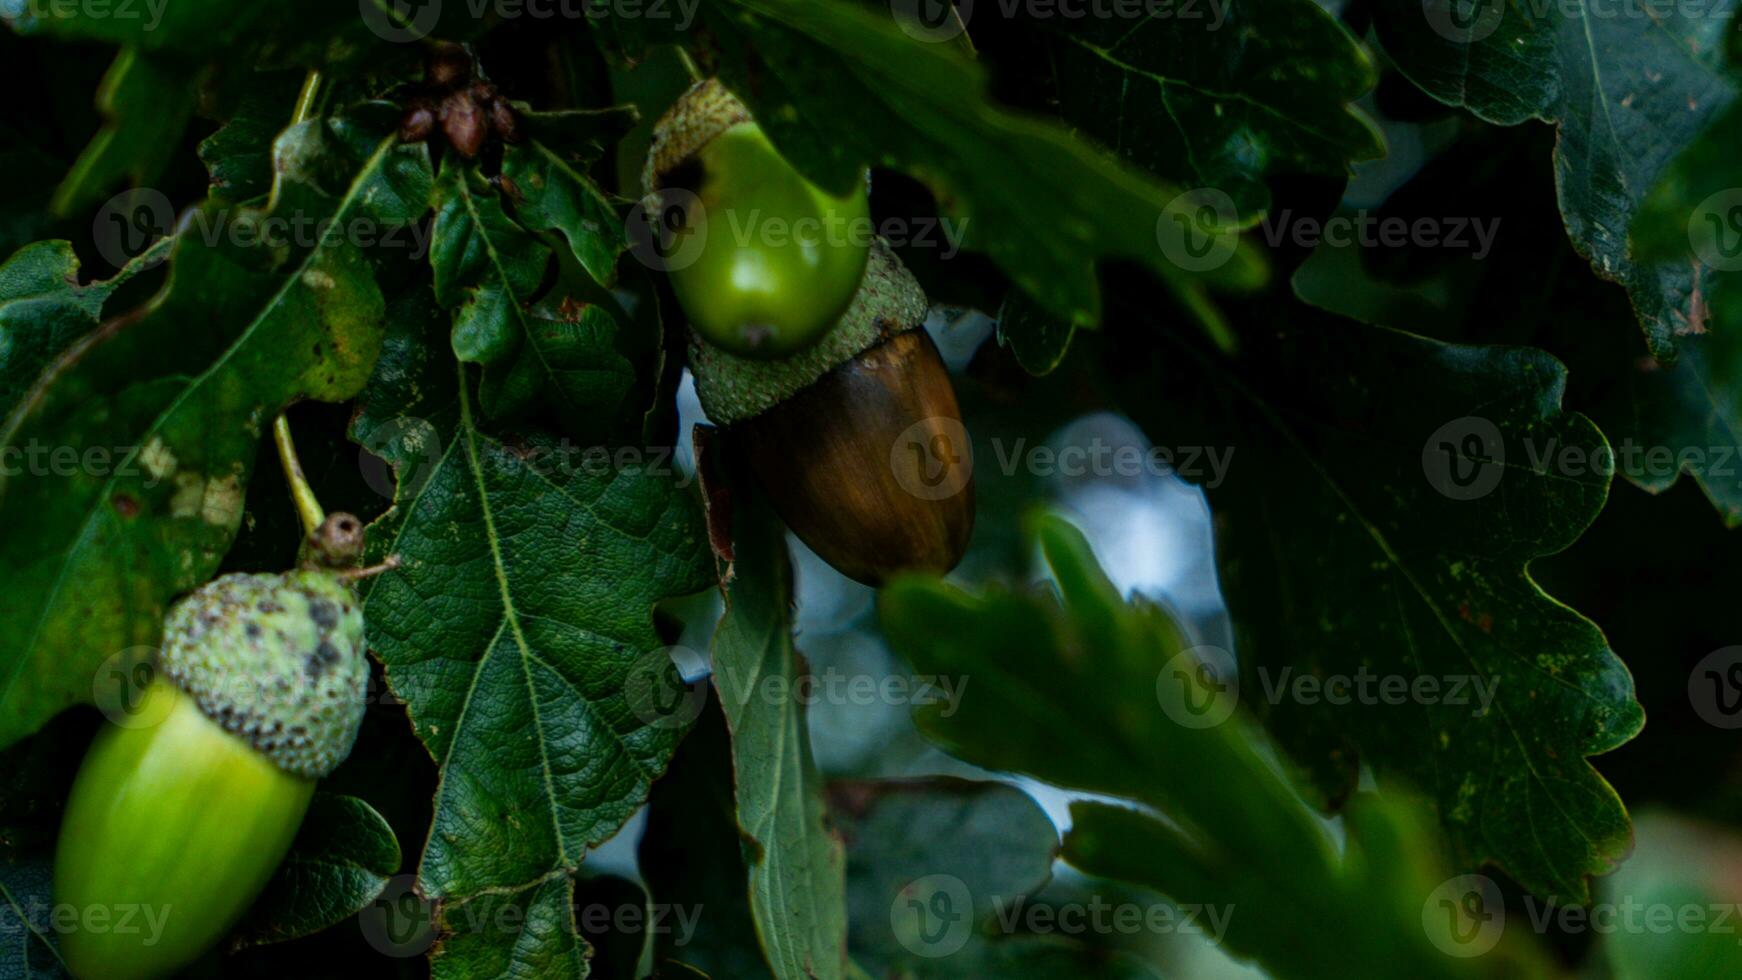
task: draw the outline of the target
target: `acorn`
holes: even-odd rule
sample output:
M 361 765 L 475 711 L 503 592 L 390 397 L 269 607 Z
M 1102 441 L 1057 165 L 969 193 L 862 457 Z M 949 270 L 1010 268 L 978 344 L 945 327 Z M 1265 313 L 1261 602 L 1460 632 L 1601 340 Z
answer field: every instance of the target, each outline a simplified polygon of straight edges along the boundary
M 769 252 L 760 241 L 718 240 L 712 228 L 695 262 L 670 270 L 675 292 L 691 324 L 689 359 L 700 402 L 710 421 L 725 428 L 782 519 L 820 557 L 852 579 L 874 586 L 905 570 L 947 571 L 958 563 L 967 546 L 974 520 L 972 450 L 946 367 L 923 325 L 929 307 L 924 292 L 885 241 L 868 234 L 869 203 L 862 186 L 848 199 L 829 199 L 776 154 L 743 105 L 715 80 L 694 86 L 657 125 L 642 180 L 654 194 L 676 186 L 696 185 L 710 224 L 717 227 L 724 215 L 860 215 L 868 227 L 863 258 L 850 237 L 822 243 L 833 255 Z M 834 296 L 844 282 L 850 286 L 840 306 Z M 759 336 L 752 328 L 759 321 L 772 331 Z
M 363 524 L 350 514 L 333 514 L 316 531 L 305 567 L 283 574 L 231 574 L 216 579 L 182 599 L 169 611 L 153 677 L 128 724 L 106 723 L 89 748 L 67 802 L 54 863 L 56 901 L 78 912 L 78 927 L 61 935 L 61 954 L 72 974 L 82 978 L 149 978 L 169 976 L 194 961 L 227 935 L 272 877 L 291 845 L 317 784 L 349 755 L 363 717 L 368 676 L 363 617 L 347 571 L 361 553 Z
M 817 342 L 844 313 L 864 273 L 872 239 L 867 185 L 863 179 L 846 196 L 831 195 L 805 179 L 775 148 L 743 104 L 715 80 L 705 80 L 688 90 L 657 123 L 643 175 L 644 186 L 657 201 L 668 232 L 696 237 L 685 246 L 683 260 L 667 264 L 673 288 L 689 315 L 692 328 L 711 344 L 740 356 L 773 359 L 790 356 Z

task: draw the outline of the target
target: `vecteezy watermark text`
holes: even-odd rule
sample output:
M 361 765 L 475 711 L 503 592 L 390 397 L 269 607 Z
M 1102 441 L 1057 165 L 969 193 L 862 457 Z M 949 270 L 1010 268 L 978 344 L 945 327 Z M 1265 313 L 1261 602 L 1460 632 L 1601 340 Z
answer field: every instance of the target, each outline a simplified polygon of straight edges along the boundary
M 1286 209 L 1262 219 L 1260 232 L 1271 248 L 1278 248 L 1286 241 L 1306 250 L 1322 245 L 1333 248 L 1434 248 L 1467 252 L 1478 261 L 1490 254 L 1499 231 L 1501 219 L 1459 216 L 1406 218 L 1401 216 L 1375 216 L 1363 208 L 1350 215 L 1340 215 L 1321 220 L 1313 217 L 1295 217 L 1292 211 Z
M 1024 437 L 1010 442 L 997 438 L 990 440 L 1001 472 L 1006 476 L 1013 476 L 1019 471 L 1043 478 L 1058 476 L 1069 478 L 1133 478 L 1143 476 L 1178 476 L 1211 489 L 1219 487 L 1225 479 L 1234 454 L 1234 447 L 1194 446 L 1144 448 L 1128 443 L 1117 443 L 1097 437 L 1082 444 L 1074 443 L 1056 447 L 1045 444 L 1031 446 Z
M 144 32 L 157 30 L 169 0 L 27 0 L 23 7 L 30 18 L 41 20 L 94 20 L 139 21 Z
M 953 4 L 947 0 L 890 0 L 890 9 L 900 29 L 910 37 L 923 42 L 936 43 L 949 41 L 962 34 L 978 10 L 984 16 L 991 11 L 1006 20 L 1020 18 L 1025 20 L 1074 22 L 1091 21 L 1171 21 L 1193 26 L 1201 24 L 1206 31 L 1219 30 L 1227 21 L 1233 0 L 958 0 Z

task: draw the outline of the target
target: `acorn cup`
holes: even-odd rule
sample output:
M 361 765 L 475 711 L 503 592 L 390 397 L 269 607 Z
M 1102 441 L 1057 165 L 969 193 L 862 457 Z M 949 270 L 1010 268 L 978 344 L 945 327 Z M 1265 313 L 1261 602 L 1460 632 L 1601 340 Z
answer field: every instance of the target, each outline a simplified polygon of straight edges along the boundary
M 763 214 L 816 192 L 790 165 L 766 166 L 762 153 L 713 152 L 753 124 L 746 109 L 714 80 L 694 87 L 657 126 L 643 179 L 651 191 L 698 180 L 710 228 L 698 258 L 671 270 L 674 289 L 692 325 L 689 359 L 699 399 L 710 420 L 725 429 L 783 520 L 819 556 L 847 576 L 873 586 L 904 570 L 948 571 L 965 552 L 975 518 L 971 446 L 945 366 L 922 325 L 929 307 L 922 289 L 884 241 L 872 237 L 862 262 L 849 241 L 824 244 L 841 250 L 839 260 L 762 254 L 757 243 L 719 242 L 721 215 Z M 802 310 L 804 343 L 771 358 L 769 343 L 745 345 L 746 309 L 775 309 Z M 770 270 L 771 299 L 745 297 L 733 269 Z M 841 308 L 834 298 L 845 268 L 853 284 Z
M 216 579 L 182 599 L 168 613 L 156 672 L 133 716 L 155 724 L 107 724 L 95 738 L 77 775 L 64 813 L 55 862 L 56 902 L 77 912 L 77 927 L 61 936 L 61 954 L 72 974 L 88 980 L 168 977 L 195 960 L 228 934 L 271 878 L 290 846 L 320 780 L 349 756 L 363 716 L 367 681 L 363 617 L 346 570 L 361 553 L 362 524 L 350 514 L 333 514 L 311 540 L 311 558 L 301 569 L 281 574 L 232 574 Z

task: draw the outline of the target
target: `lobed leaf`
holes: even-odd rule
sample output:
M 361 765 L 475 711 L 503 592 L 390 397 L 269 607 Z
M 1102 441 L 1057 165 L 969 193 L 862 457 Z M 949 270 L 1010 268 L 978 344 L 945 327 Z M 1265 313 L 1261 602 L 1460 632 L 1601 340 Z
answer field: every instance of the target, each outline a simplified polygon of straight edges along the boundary
M 734 574 L 725 587 L 727 609 L 716 631 L 713 647 L 714 680 L 731 735 L 737 820 L 746 838 L 750 905 L 761 945 L 775 977 L 785 980 L 844 976 L 847 926 L 842 844 L 829 827 L 802 707 L 795 694 L 797 681 L 808 671 L 793 644 L 792 571 L 783 529 L 763 503 L 740 500 L 734 521 Z

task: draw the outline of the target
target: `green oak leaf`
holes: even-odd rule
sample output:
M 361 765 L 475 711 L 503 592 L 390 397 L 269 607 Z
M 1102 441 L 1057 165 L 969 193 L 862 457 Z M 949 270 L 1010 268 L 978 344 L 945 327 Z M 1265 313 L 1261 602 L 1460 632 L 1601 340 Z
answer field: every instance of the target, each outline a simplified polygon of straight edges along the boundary
M 1349 103 L 1374 88 L 1376 72 L 1369 56 L 1340 23 L 1313 0 L 1276 0 L 1257 4 L 1206 4 L 1198 8 L 1170 7 L 1163 14 L 1137 18 L 1084 18 L 1049 34 L 1055 65 L 1059 112 L 1067 121 L 1132 163 L 1184 187 L 1214 187 L 1229 195 L 1238 214 L 1250 217 L 1269 209 L 1270 194 L 1263 178 L 1285 174 L 1347 175 L 1353 162 L 1378 158 L 1386 152 L 1377 127 Z
M 1005 784 L 941 778 L 909 781 L 841 781 L 829 786 L 833 807 L 848 843 L 847 884 L 851 957 L 871 975 L 920 978 L 1001 977 L 1157 978 L 1158 974 L 1134 958 L 1095 945 L 1095 937 L 1063 934 L 1041 935 L 1026 928 L 1026 907 L 1050 880 L 1060 841 L 1052 822 L 1028 794 Z M 965 896 L 972 908 L 955 907 Z
M 584 978 L 590 975 L 588 944 L 581 938 L 574 916 L 574 880 L 568 872 L 557 871 L 525 885 L 488 892 L 443 906 L 441 920 L 444 936 L 431 954 L 431 975 L 434 980 L 467 980 L 471 978 L 519 976 Z
M 644 801 L 650 784 L 668 764 L 681 731 L 629 696 L 639 667 L 660 656 L 651 610 L 661 598 L 702 590 L 712 579 L 709 552 L 698 504 L 667 474 L 598 471 L 537 434 L 507 441 L 482 429 L 466 368 L 447 351 L 445 319 L 426 289 L 411 289 L 388 309 L 389 334 L 352 437 L 392 463 L 399 479 L 396 503 L 370 530 L 370 551 L 375 560 L 396 554 L 402 566 L 371 581 L 364 597 L 370 644 L 442 775 L 420 867 L 421 885 L 429 896 L 454 903 L 499 890 L 536 890 L 539 906 L 594 846 L 611 837 Z
M 1598 274 L 1627 287 L 1653 353 L 1667 360 L 1679 348 L 1679 337 L 1699 328 L 1706 273 L 1697 267 L 1637 265 L 1626 236 L 1635 213 L 1670 161 L 1725 109 L 1736 93 L 1723 68 L 1723 45 L 1729 25 L 1729 5 L 1666 9 L 1648 16 L 1636 9 L 1606 8 L 1589 0 L 1534 8 L 1508 2 L 1469 4 L 1444 0 L 1375 4 L 1374 23 L 1379 39 L 1401 71 L 1432 97 L 1504 126 L 1539 120 L 1559 127 L 1553 163 L 1562 214 L 1572 243 Z
M 316 795 L 286 858 L 239 928 L 238 945 L 252 945 L 285 941 L 311 935 L 358 914 L 378 897 L 401 863 L 399 843 L 384 818 L 361 799 L 324 792 Z
M 1631 478 L 1653 493 L 1668 489 L 1684 469 L 1692 474 L 1731 527 L 1742 525 L 1742 484 L 1733 461 L 1742 455 L 1742 246 L 1742 168 L 1735 151 L 1742 142 L 1742 106 L 1731 106 L 1671 163 L 1636 213 L 1632 233 L 1641 260 L 1669 270 L 1691 270 L 1705 291 L 1693 297 L 1696 316 L 1675 332 L 1675 359 L 1628 375 L 1630 416 L 1643 445 L 1669 447 L 1678 452 L 1676 466 L 1643 468 Z M 1697 455 L 1680 456 L 1685 449 L 1697 450 Z
M 727 606 L 713 640 L 713 677 L 731 734 L 738 822 L 746 839 L 750 906 L 761 944 L 775 977 L 783 980 L 844 976 L 847 928 L 842 844 L 828 826 L 821 782 L 812 757 L 809 734 L 795 684 L 809 671 L 793 644 L 793 577 L 783 528 L 760 499 L 740 500 L 733 526 L 734 572 L 725 589 Z
M 422 147 L 406 147 L 359 116 L 307 122 L 286 132 L 277 145 L 279 179 L 267 212 L 209 206 L 190 212 L 170 251 L 168 280 L 156 298 L 136 313 L 109 320 L 61 356 L 0 427 L 0 452 L 25 455 L 20 473 L 0 472 L 0 519 L 14 529 L 0 538 L 0 745 L 9 744 L 67 706 L 92 700 L 93 677 L 104 660 L 130 648 L 156 644 L 167 602 L 213 575 L 236 532 L 258 445 L 278 412 L 297 399 L 346 400 L 363 388 L 379 349 L 382 302 L 369 259 L 346 238 L 359 221 L 375 225 L 414 222 L 427 206 L 429 161 Z M 255 231 L 299 221 L 311 237 L 255 244 Z
M 577 260 L 600 286 L 610 286 L 616 281 L 616 261 L 627 248 L 627 238 L 621 221 L 606 194 L 583 172 L 586 161 L 561 152 L 540 140 L 509 145 L 504 154 L 502 174 L 519 223 L 530 230 L 561 232 Z
M 1183 204 L 1182 196 L 1055 125 L 1000 109 L 989 101 L 984 72 L 953 45 L 922 43 L 904 35 L 891 18 L 839 0 L 729 0 L 705 12 L 720 41 L 721 77 L 751 108 L 776 143 L 805 174 L 840 193 L 851 187 L 868 164 L 910 172 L 932 190 L 943 214 L 961 226 L 964 246 L 988 254 L 1021 289 L 1055 315 L 1079 326 L 1093 326 L 1102 316 L 1095 266 L 1101 258 L 1123 258 L 1145 264 L 1186 300 L 1214 334 L 1221 327 L 1203 296 L 1204 283 L 1235 289 L 1254 288 L 1266 277 L 1263 261 L 1230 230 L 1198 229 L 1217 244 L 1201 255 L 1214 257 L 1192 272 L 1178 263 L 1191 257 L 1163 245 Z
M 632 366 L 615 349 L 616 322 L 602 306 L 553 296 L 534 306 L 550 264 L 551 250 L 506 212 L 496 192 L 477 170 L 450 165 L 438 180 L 430 256 L 437 300 L 453 312 L 452 346 L 459 359 L 485 368 L 479 396 L 484 413 L 493 418 L 522 412 L 542 393 L 563 418 L 577 420 L 613 414 L 634 381 Z M 548 169 L 522 170 L 515 185 L 530 196 L 532 219 L 566 232 L 578 257 L 599 256 L 600 247 L 587 239 L 585 226 L 565 177 Z
M 0 266 L 0 418 L 10 413 L 48 365 L 76 340 L 96 329 L 103 307 L 115 290 L 133 276 L 159 262 L 169 249 L 167 238 L 155 245 L 110 280 L 81 285 L 78 281 L 79 262 L 68 241 L 38 241 L 19 250 Z
M 1344 973 L 1444 977 L 1537 974 L 1528 944 L 1502 946 L 1481 960 L 1454 959 L 1432 946 L 1420 912 L 1445 877 L 1420 813 L 1401 801 L 1350 808 L 1349 847 L 1340 850 L 1240 708 L 1230 683 L 1214 676 L 1224 665 L 1201 659 L 1180 627 L 1163 608 L 1138 598 L 1126 602 L 1103 573 L 1082 533 L 1059 517 L 1045 515 L 1032 525 L 1051 572 L 1055 591 L 993 589 L 973 595 L 931 576 L 908 576 L 886 587 L 880 601 L 884 633 L 917 670 L 967 679 L 955 704 L 917 707 L 914 718 L 923 732 L 952 753 L 979 766 L 1028 774 L 1068 788 L 1137 801 L 1166 818 L 1103 802 L 1075 804 L 1064 856 L 1085 871 L 1156 888 L 1178 903 L 1228 909 L 1223 944 L 1236 957 L 1255 959 L 1278 976 L 1316 977 Z M 1367 861 L 1370 841 L 1390 852 Z
M 58 217 L 77 214 L 103 200 L 124 178 L 136 186 L 147 186 L 161 175 L 177 148 L 197 101 L 200 73 L 198 67 L 159 57 L 131 45 L 122 49 L 102 81 L 96 101 L 107 122 L 84 149 L 56 189 L 48 207 Z
M 1594 623 L 1544 593 L 1529 574 L 1531 560 L 1568 548 L 1593 521 L 1606 500 L 1615 459 L 1591 420 L 1560 407 L 1567 370 L 1549 355 L 1530 348 L 1450 345 L 1298 308 L 1285 321 L 1257 309 L 1268 343 L 1232 361 L 1192 345 L 1163 343 L 1147 358 L 1124 345 L 1115 356 L 1133 386 L 1122 401 L 1139 425 L 1171 445 L 1225 447 L 1232 452 L 1224 475 L 1206 489 L 1215 518 L 1221 583 L 1233 618 L 1243 696 L 1334 803 L 1353 790 L 1359 761 L 1370 764 L 1382 781 L 1399 777 L 1434 798 L 1461 862 L 1473 868 L 1492 861 L 1539 894 L 1583 901 L 1590 877 L 1611 871 L 1630 849 L 1630 829 L 1623 803 L 1587 760 L 1627 742 L 1644 724 L 1630 675 Z M 1436 684 L 1440 697 L 1334 699 L 1295 695 L 1297 683 L 1327 676 Z
M 208 173 L 211 198 L 229 203 L 239 203 L 251 200 L 270 190 L 272 178 L 272 147 L 276 136 L 287 125 L 304 81 L 302 72 L 290 70 L 255 72 L 247 77 L 247 84 L 222 116 L 224 125 L 199 143 L 198 154 Z

